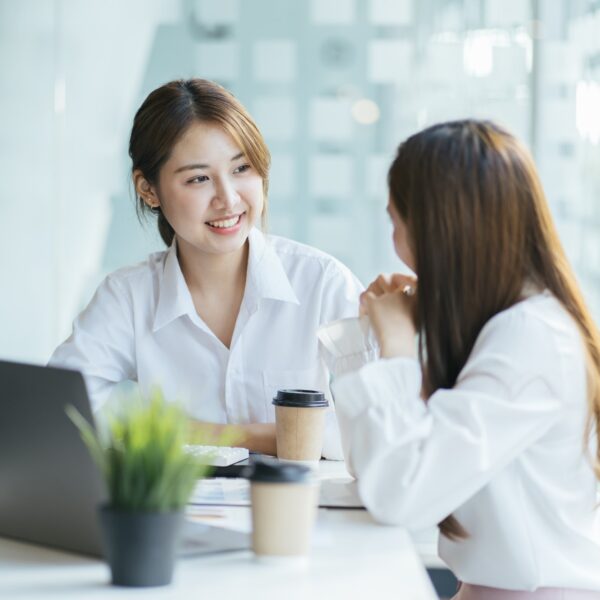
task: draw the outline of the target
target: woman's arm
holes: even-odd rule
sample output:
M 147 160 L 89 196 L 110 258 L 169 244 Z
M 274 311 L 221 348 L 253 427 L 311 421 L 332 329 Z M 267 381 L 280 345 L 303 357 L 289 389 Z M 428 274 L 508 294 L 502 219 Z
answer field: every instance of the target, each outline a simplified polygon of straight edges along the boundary
M 83 374 L 94 413 L 100 409 L 109 396 L 114 385 L 122 381 L 137 380 L 134 345 L 133 309 L 127 293 L 113 275 L 109 275 L 100 285 L 88 305 L 75 319 L 71 335 L 53 352 L 48 365 L 77 370 Z
M 275 424 L 271 423 L 231 424 L 216 424 L 195 420 L 193 424 L 192 441 L 208 445 L 236 446 L 246 448 L 252 452 L 274 456 L 277 454 Z
M 377 361 L 334 382 L 337 410 L 342 436 L 348 448 L 350 466 L 358 478 L 359 491 L 366 506 L 379 521 L 418 528 L 435 525 L 454 511 L 490 481 L 499 471 L 540 438 L 560 419 L 565 407 L 560 378 L 560 352 L 545 324 L 530 317 L 505 315 L 482 335 L 453 389 L 439 389 L 425 404 L 420 398 L 421 374 L 416 359 L 403 357 Z
M 319 321 L 320 326 L 346 318 L 358 316 L 359 297 L 364 288 L 360 282 L 347 268 L 336 261 L 332 261 L 328 266 L 324 280 Z M 362 345 L 352 350 L 351 355 L 338 358 L 330 354 L 322 344 L 322 338 L 319 353 L 323 365 L 327 368 L 329 380 L 333 376 L 337 376 L 349 370 L 357 369 L 376 357 L 376 350 L 374 346 Z M 322 455 L 325 459 L 342 460 L 344 456 L 333 402 L 326 416 L 323 444 Z M 331 390 L 326 390 L 328 398 L 332 400 Z

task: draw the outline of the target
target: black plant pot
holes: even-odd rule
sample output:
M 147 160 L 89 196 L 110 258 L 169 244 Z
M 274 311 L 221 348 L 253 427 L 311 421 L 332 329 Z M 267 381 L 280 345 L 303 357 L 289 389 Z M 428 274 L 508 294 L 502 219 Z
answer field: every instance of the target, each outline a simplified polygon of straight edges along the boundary
M 175 561 L 175 556 L 184 518 L 182 511 L 172 512 L 131 512 L 113 509 L 107 505 L 99 508 L 105 555 L 111 570 L 113 585 L 136 587 L 162 586 L 171 583 Z

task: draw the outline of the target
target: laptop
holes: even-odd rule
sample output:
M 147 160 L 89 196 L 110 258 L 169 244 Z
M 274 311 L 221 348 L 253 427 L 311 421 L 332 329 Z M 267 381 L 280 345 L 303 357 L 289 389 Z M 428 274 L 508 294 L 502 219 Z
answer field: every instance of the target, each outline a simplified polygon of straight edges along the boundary
M 4 361 L 0 361 L 0 536 L 48 546 L 71 552 L 93 556 L 102 556 L 101 534 L 97 516 L 97 507 L 106 500 L 106 490 L 99 472 L 82 441 L 78 431 L 66 414 L 65 407 L 72 404 L 90 424 L 94 421 L 83 377 L 76 371 Z M 249 535 L 238 532 L 186 521 L 180 555 L 199 554 L 246 549 L 250 546 Z

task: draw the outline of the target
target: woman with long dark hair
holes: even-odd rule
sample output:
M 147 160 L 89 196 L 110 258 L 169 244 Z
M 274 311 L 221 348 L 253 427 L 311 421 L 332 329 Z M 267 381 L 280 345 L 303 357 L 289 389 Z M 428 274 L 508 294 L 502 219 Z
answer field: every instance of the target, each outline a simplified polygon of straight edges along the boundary
M 401 144 L 389 171 L 389 212 L 394 229 L 393 240 L 397 254 L 417 275 L 416 280 L 403 275 L 379 276 L 361 297 L 361 311 L 367 315 L 380 346 L 380 359 L 338 379 L 334 384 L 337 412 L 349 466 L 357 477 L 361 498 L 379 521 L 414 528 L 440 525 L 439 553 L 463 583 L 458 596 L 462 599 L 557 598 L 600 598 L 600 545 L 595 526 L 600 455 L 596 433 L 600 422 L 600 339 L 559 241 L 531 156 L 511 134 L 492 123 L 469 120 L 439 124 L 416 134 Z

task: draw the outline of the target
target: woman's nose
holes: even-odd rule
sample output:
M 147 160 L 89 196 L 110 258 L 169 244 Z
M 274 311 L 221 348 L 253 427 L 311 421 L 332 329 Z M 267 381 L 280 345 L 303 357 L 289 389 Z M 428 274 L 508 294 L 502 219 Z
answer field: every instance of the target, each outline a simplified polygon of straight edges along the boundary
M 213 201 L 216 204 L 221 208 L 230 209 L 236 206 L 239 200 L 239 196 L 234 186 L 229 181 L 222 181 L 217 184 Z

